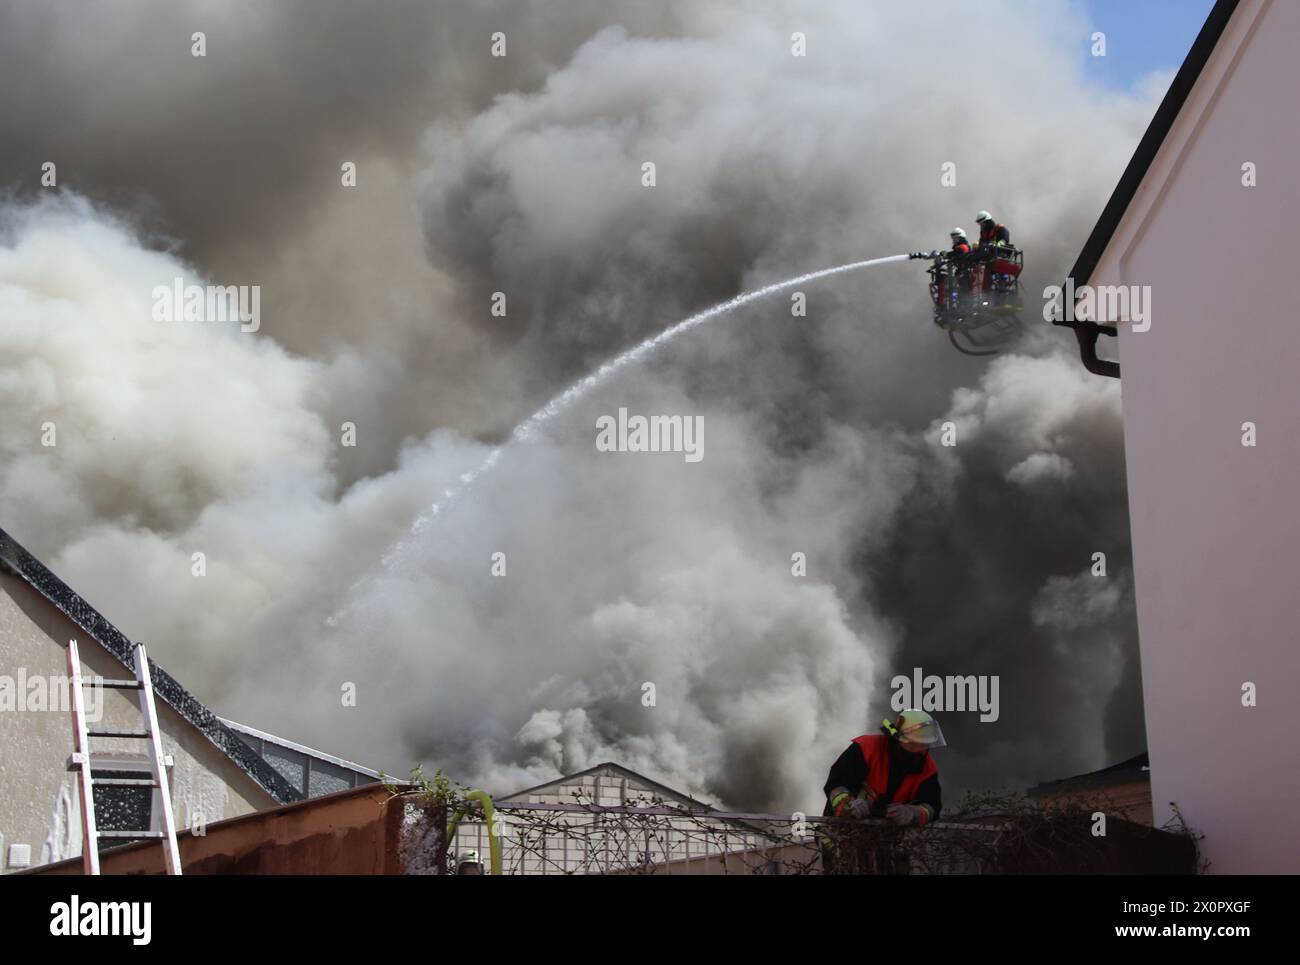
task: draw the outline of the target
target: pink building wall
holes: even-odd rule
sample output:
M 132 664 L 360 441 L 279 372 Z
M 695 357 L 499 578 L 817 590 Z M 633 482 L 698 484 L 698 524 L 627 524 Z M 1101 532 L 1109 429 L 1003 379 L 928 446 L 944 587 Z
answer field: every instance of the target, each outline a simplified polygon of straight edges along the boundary
M 1123 408 L 1141 653 L 1155 823 L 1164 823 L 1174 801 L 1190 825 L 1204 832 L 1203 851 L 1214 873 L 1300 872 L 1300 678 L 1300 261 L 1296 253 L 1300 217 L 1300 2 L 1245 0 L 1234 15 L 1092 278 L 1091 284 L 1151 285 L 1151 328 L 1141 333 L 1120 326 Z M 1242 186 L 1244 163 L 1256 165 L 1257 187 Z M 1241 444 L 1246 421 L 1256 424 L 1257 446 Z M 1243 685 L 1257 687 L 1257 707 L 1243 707 Z

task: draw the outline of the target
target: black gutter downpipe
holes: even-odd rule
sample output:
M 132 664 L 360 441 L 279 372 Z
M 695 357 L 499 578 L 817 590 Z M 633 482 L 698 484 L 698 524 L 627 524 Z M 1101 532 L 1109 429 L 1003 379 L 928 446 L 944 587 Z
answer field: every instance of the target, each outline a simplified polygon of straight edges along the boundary
M 1096 348 L 1098 338 L 1102 333 L 1114 337 L 1118 335 L 1115 326 L 1105 326 L 1090 322 L 1057 322 L 1073 328 L 1079 344 L 1081 361 L 1087 371 L 1096 375 L 1120 379 L 1120 363 L 1113 361 L 1100 359 L 1097 355 Z

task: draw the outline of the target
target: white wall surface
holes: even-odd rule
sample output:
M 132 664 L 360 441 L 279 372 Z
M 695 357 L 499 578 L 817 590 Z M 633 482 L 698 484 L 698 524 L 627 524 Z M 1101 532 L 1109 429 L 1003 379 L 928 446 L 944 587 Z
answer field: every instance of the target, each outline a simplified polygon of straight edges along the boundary
M 1170 817 L 1174 801 L 1190 825 L 1205 833 L 1203 852 L 1219 873 L 1300 872 L 1300 674 L 1300 259 L 1295 255 L 1300 219 L 1300 2 L 1247 0 L 1239 8 L 1090 282 L 1152 286 L 1151 329 L 1140 333 L 1121 327 L 1122 392 L 1142 667 L 1156 825 Z M 1258 186 L 1242 186 L 1242 164 L 1256 164 Z M 1242 690 L 1248 682 L 1258 688 L 1258 706 L 1243 707 Z M 1242 446 L 1244 422 L 1257 425 L 1258 445 Z

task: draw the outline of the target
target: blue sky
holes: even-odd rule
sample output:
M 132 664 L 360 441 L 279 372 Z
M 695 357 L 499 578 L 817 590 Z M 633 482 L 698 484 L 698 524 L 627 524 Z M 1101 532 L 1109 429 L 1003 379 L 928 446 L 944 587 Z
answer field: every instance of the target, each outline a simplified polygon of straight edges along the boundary
M 1109 87 L 1130 88 L 1153 70 L 1164 69 L 1177 70 L 1214 4 L 1214 0 L 1075 0 L 1089 18 L 1093 29 L 1106 33 L 1106 57 L 1093 57 L 1087 36 L 1081 39 L 1080 51 L 1090 75 Z

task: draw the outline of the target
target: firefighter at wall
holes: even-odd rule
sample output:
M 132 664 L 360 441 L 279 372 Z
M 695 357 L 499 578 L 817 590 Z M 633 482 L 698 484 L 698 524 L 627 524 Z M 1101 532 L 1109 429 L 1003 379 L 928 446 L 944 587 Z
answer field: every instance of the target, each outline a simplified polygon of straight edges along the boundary
M 921 709 L 906 709 L 894 721 L 884 720 L 880 735 L 866 735 L 856 738 L 832 765 L 824 790 L 827 798 L 824 815 L 860 817 L 883 817 L 896 824 L 923 827 L 937 820 L 941 810 L 941 793 L 937 767 L 929 751 L 946 745 L 938 722 Z

